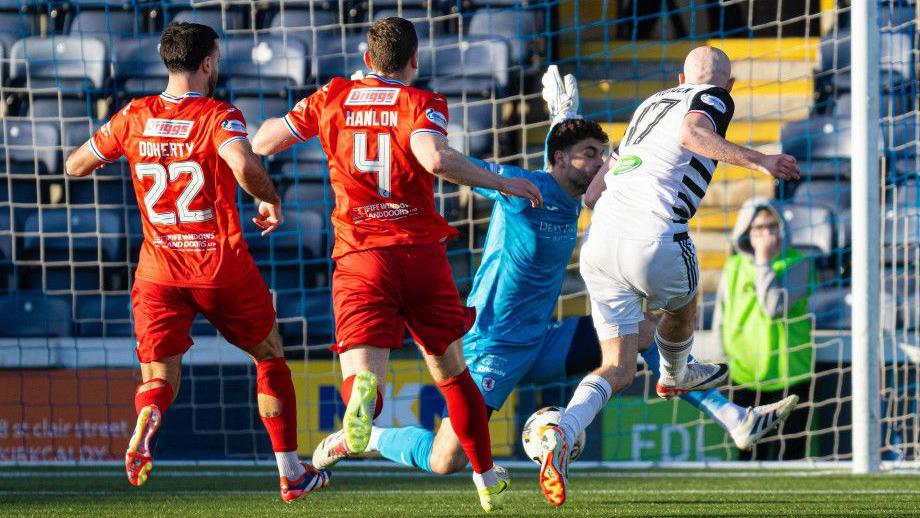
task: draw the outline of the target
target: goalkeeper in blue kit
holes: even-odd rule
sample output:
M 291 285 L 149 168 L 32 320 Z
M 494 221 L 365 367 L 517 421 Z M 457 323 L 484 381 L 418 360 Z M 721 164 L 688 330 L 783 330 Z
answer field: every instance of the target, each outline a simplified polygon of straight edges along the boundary
M 526 199 L 511 198 L 495 191 L 474 189 L 476 193 L 495 201 L 480 265 L 467 303 L 477 309 L 476 323 L 463 338 L 463 351 L 471 374 L 483 394 L 490 415 L 499 409 L 519 383 L 554 383 L 571 376 L 581 376 L 601 365 L 601 348 L 590 317 L 575 317 L 553 322 L 553 313 L 577 239 L 578 220 L 582 207 L 582 197 L 596 174 L 604 168 L 608 138 L 599 124 L 579 117 L 577 83 L 571 74 L 562 78 L 554 65 L 543 76 L 543 97 L 548 103 L 553 123 L 546 138 L 544 170 L 531 171 L 472 159 L 481 167 L 500 175 L 530 179 L 541 191 L 544 206 L 534 209 Z M 421 427 L 373 428 L 368 448 L 397 463 L 444 475 L 464 469 L 468 460 L 446 416 L 436 433 Z M 747 449 L 781 422 L 795 406 L 795 401 L 785 400 L 773 405 L 745 409 L 733 404 L 715 390 L 685 393 L 680 397 L 701 410 L 729 432 L 738 448 Z M 640 327 L 640 343 L 646 347 L 641 353 L 646 365 L 655 375 L 659 375 L 659 351 L 654 345 L 655 319 L 647 319 Z M 319 444 L 312 457 L 316 468 L 327 468 L 349 455 L 334 447 L 338 431 Z

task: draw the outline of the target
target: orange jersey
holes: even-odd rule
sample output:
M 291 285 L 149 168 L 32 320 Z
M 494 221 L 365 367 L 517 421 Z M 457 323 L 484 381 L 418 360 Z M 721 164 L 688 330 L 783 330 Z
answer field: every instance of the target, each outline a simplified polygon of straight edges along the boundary
M 255 268 L 242 235 L 236 200 L 237 180 L 218 152 L 222 145 L 248 137 L 242 113 L 229 103 L 214 100 L 192 92 L 180 98 L 164 94 L 136 99 L 124 107 L 96 132 L 88 143 L 99 159 L 110 162 L 125 154 L 130 164 L 135 192 L 142 217 L 144 240 L 140 254 L 136 277 L 155 283 L 191 287 L 231 287 Z
M 329 161 L 330 179 L 337 203 L 332 218 L 336 241 L 332 257 L 336 259 L 350 252 L 395 245 L 431 243 L 455 238 L 458 234 L 436 210 L 433 192 L 435 178 L 418 163 L 410 148 L 410 137 L 417 132 L 431 132 L 447 137 L 448 112 L 446 98 L 435 93 L 407 86 L 397 81 L 371 74 L 362 80 L 335 78 L 321 89 L 298 103 L 284 118 L 292 134 L 302 141 L 318 135 Z

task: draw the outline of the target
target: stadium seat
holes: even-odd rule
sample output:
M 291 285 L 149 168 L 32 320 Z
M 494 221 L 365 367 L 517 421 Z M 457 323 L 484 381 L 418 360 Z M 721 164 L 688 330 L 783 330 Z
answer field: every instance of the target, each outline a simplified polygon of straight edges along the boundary
M 428 66 L 427 60 L 420 59 L 419 77 L 430 78 L 428 85 L 431 90 L 449 96 L 467 94 L 483 97 L 502 96 L 509 82 L 508 59 L 508 45 L 504 41 L 490 38 L 476 39 L 472 37 L 461 42 L 452 36 L 436 40 L 429 69 L 422 69 L 423 65 Z
M 851 193 L 851 187 L 849 181 L 818 180 L 803 182 L 797 186 L 792 197 L 792 201 L 800 205 L 817 204 L 828 207 L 835 207 L 841 209 L 847 209 L 850 207 Z
M 850 28 L 843 28 L 831 33 L 822 38 L 820 45 L 821 62 L 815 76 L 815 86 L 820 100 L 833 96 L 835 92 L 849 92 L 851 84 Z M 879 86 L 884 89 L 895 89 L 906 82 L 915 81 L 917 72 L 913 63 L 912 52 L 913 47 L 911 35 L 900 32 L 891 32 L 883 31 L 880 36 L 879 67 L 880 71 Z
M 124 226 L 121 211 L 112 210 L 48 208 L 32 213 L 24 223 L 23 256 L 28 259 L 39 259 L 43 261 L 65 261 L 88 262 L 124 260 L 123 246 Z
M 14 43 L 18 40 L 38 34 L 40 29 L 38 18 L 31 13 L 22 11 L 17 5 L 14 9 L 0 11 L 0 48 L 4 49 L 4 56 L 7 56 Z M 5 75 L 6 70 L 1 70 L 7 67 L 0 67 L 0 79 Z
M 17 120 L 7 119 L 4 125 L 7 156 L 10 162 L 9 173 L 42 174 L 59 174 L 61 161 L 60 140 L 58 124 L 49 122 L 37 122 L 21 119 Z
M 126 38 L 133 38 L 141 35 L 144 29 L 145 16 L 140 12 L 129 10 L 110 9 L 106 10 L 82 9 L 70 19 L 66 33 L 72 36 L 81 37 L 89 36 L 103 40 L 111 49 L 118 40 Z
M 436 26 L 434 32 L 436 36 L 441 36 L 443 31 L 437 31 L 438 27 L 443 23 L 439 21 L 432 21 L 427 10 L 420 8 L 406 8 L 400 9 L 386 8 L 376 9 L 376 7 L 383 5 L 379 2 L 374 2 L 375 10 L 373 14 L 373 21 L 398 16 L 406 19 L 413 23 L 418 38 L 421 45 L 423 40 L 428 39 L 432 32 L 432 25 Z M 438 16 L 440 13 L 433 11 L 432 16 Z
M 174 11 L 170 22 L 193 22 L 209 26 L 220 34 L 230 31 L 244 28 L 245 24 L 241 12 L 230 8 L 223 10 L 219 9 L 201 8 L 195 8 L 193 9 L 183 9 Z
M 824 257 L 830 256 L 834 249 L 835 239 L 835 230 L 833 213 L 830 208 L 815 204 L 784 203 L 778 206 L 784 220 L 789 241 L 791 245 L 807 253 Z
M 0 297 L 0 337 L 9 338 L 54 337 L 66 337 L 72 335 L 72 308 L 69 297 L 50 296 L 36 292 L 20 292 Z
M 266 119 L 280 117 L 289 112 L 289 104 L 287 99 L 275 96 L 243 96 L 234 98 L 232 102 L 243 114 L 247 123 L 247 127 L 251 137 L 255 131 Z
M 132 336 L 131 311 L 131 305 L 130 296 L 126 294 L 99 293 L 90 295 L 75 295 L 75 302 L 76 314 L 74 320 L 77 336 L 90 337 L 123 337 Z
M 311 75 L 319 79 L 319 83 L 325 83 L 333 77 L 350 77 L 354 71 L 365 68 L 363 57 L 367 47 L 365 35 L 361 34 L 353 35 L 317 38 L 317 44 L 311 55 Z
M 815 329 L 851 329 L 852 299 L 849 287 L 822 287 L 815 291 L 809 298 L 809 312 L 815 315 Z
M 449 111 L 448 137 L 453 147 L 470 155 L 480 157 L 486 157 L 492 154 L 494 138 L 493 126 L 493 103 L 488 99 L 448 97 Z
M 120 40 L 115 49 L 113 65 L 113 78 L 122 95 L 128 98 L 162 92 L 165 88 L 168 74 L 166 68 L 157 52 L 150 49 L 156 49 L 159 42 L 159 35 L 153 35 Z
M 331 310 L 331 296 L 328 290 L 323 289 L 319 290 L 309 290 L 299 293 L 287 293 L 278 295 L 277 309 L 280 327 L 285 337 L 302 337 L 302 319 L 306 320 L 307 335 L 317 341 L 328 340 L 334 335 L 334 322 Z M 284 322 L 290 319 L 294 322 Z
M 320 210 L 326 207 L 330 208 L 335 202 L 335 197 L 330 185 L 326 182 L 306 181 L 297 181 L 284 190 L 283 199 L 283 205 L 301 210 L 309 209 L 314 210 Z
M 485 8 L 476 11 L 472 16 L 469 26 L 469 32 L 471 36 L 504 38 L 509 43 L 511 66 L 522 67 L 526 68 L 530 66 L 533 53 L 532 49 L 535 36 L 539 34 L 537 27 L 537 19 L 535 11 L 519 9 L 495 9 Z
M 920 207 L 899 207 L 886 211 L 884 221 L 884 246 L 882 259 L 888 264 L 904 264 L 916 262 L 920 251 Z
M 331 38 L 341 37 L 341 27 L 339 23 L 339 16 L 336 12 L 313 9 L 305 9 L 285 6 L 284 8 L 273 15 L 268 24 L 272 35 L 279 35 L 283 32 L 288 37 L 295 38 L 303 42 L 306 49 L 313 49 L 319 40 Z
M 51 98 L 37 97 L 29 104 L 27 112 L 27 117 L 36 119 L 47 118 L 51 118 L 55 119 L 66 118 L 93 117 L 95 113 L 95 109 L 92 102 L 86 99 L 68 98 Z
M 288 87 L 296 87 L 305 84 L 307 70 L 306 53 L 302 43 L 294 39 L 285 40 L 277 37 L 262 38 L 256 43 L 248 38 L 223 39 L 221 75 L 226 78 L 224 83 L 231 93 L 257 95 L 261 93 L 285 93 Z
M 273 174 L 279 174 L 286 178 L 314 180 L 328 179 L 327 165 L 327 159 L 319 138 L 314 137 L 272 157 L 270 168 Z
M 4 261 L 11 261 L 13 258 L 13 233 L 14 229 L 12 224 L 10 212 L 7 207 L 0 207 L 0 255 Z
M 81 93 L 85 90 L 103 88 L 108 66 L 108 49 L 103 41 L 93 37 L 63 36 L 53 36 L 49 38 L 29 37 L 18 41 L 14 44 L 10 53 L 11 63 L 10 79 L 13 84 L 21 86 L 27 85 L 32 88 L 59 88 L 65 93 Z

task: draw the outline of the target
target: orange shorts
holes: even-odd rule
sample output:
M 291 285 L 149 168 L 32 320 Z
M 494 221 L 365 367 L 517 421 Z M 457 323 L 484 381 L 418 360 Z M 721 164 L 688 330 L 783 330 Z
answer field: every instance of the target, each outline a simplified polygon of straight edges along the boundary
M 132 306 L 137 346 L 136 350 L 139 361 L 145 363 L 184 353 L 192 346 L 192 340 L 189 334 L 195 315 L 200 312 L 213 324 L 227 341 L 242 348 L 248 348 L 259 344 L 269 335 L 275 323 L 275 313 L 271 296 L 258 271 L 254 271 L 236 286 L 221 288 L 197 288 L 170 286 L 136 278 L 132 291 Z
M 413 338 L 427 353 L 438 356 L 444 354 L 450 344 L 461 338 L 471 327 L 475 319 L 475 309 L 467 307 L 461 302 L 447 258 L 445 245 L 438 243 L 392 246 L 349 253 L 337 259 L 332 281 L 333 308 L 336 325 L 336 343 L 331 349 L 339 353 L 359 345 L 396 349 L 402 346 L 407 328 Z

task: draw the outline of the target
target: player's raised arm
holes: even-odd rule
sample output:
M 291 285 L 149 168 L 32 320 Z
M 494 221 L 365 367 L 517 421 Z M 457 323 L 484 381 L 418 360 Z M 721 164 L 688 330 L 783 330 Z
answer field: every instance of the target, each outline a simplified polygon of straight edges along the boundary
M 294 136 L 282 117 L 266 120 L 259 128 L 252 141 L 252 149 L 256 154 L 264 156 L 272 155 L 285 150 L 301 140 Z
M 296 143 L 306 141 L 318 133 L 317 116 L 314 112 L 314 108 L 323 101 L 329 89 L 329 83 L 324 87 L 298 102 L 293 109 L 282 117 L 270 119 L 263 123 L 252 140 L 252 148 L 255 153 L 262 156 L 272 155 L 285 150 Z
M 69 154 L 65 162 L 64 170 L 67 175 L 77 177 L 89 176 L 93 171 L 120 158 L 123 153 L 122 145 L 119 139 L 122 133 L 124 118 L 130 108 L 130 104 L 118 112 L 107 122 L 103 125 L 84 143 Z
M 682 147 L 694 153 L 717 161 L 721 161 L 754 170 L 761 171 L 779 179 L 788 180 L 799 180 L 801 172 L 793 156 L 783 154 L 767 155 L 755 150 L 732 143 L 717 133 L 711 118 L 703 113 L 692 112 L 687 114 L 683 121 L 680 132 L 679 142 Z
M 538 188 L 531 181 L 521 178 L 507 178 L 484 170 L 478 167 L 461 153 L 451 148 L 445 136 L 431 132 L 417 132 L 412 135 L 410 143 L 413 154 L 424 169 L 453 183 L 495 190 L 514 196 L 529 199 L 534 207 L 542 207 L 542 196 Z
M 259 217 L 253 219 L 253 223 L 263 229 L 263 236 L 275 230 L 283 221 L 280 197 L 263 166 L 262 159 L 254 153 L 250 144 L 246 139 L 239 139 L 228 143 L 220 148 L 219 154 L 231 169 L 240 186 L 250 195 L 260 200 L 259 210 Z

